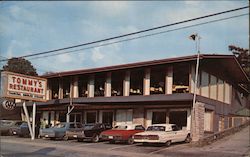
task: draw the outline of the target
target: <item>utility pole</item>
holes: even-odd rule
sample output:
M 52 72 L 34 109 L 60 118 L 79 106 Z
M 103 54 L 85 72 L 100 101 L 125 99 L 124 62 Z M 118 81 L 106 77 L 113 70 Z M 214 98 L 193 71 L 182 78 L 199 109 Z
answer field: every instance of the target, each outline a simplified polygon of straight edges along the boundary
M 195 109 L 197 88 L 198 76 L 199 71 L 199 67 L 200 51 L 200 41 L 201 37 L 196 33 L 197 34 L 193 34 L 189 37 L 190 39 L 195 41 L 196 47 L 197 56 L 196 63 L 195 79 L 194 86 L 194 92 L 192 108 L 193 113 L 191 117 L 193 118 L 191 118 L 194 122 L 190 124 L 194 124 L 193 125 L 191 128 L 192 131 L 191 134 L 193 138 L 193 134 L 196 126 L 195 113 Z

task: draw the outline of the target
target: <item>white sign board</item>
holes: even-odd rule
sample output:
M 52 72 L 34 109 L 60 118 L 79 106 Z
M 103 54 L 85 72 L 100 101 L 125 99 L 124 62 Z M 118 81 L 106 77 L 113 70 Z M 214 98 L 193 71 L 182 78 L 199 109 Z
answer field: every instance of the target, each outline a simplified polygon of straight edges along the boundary
M 1 85 L 2 89 L 1 94 L 2 97 L 19 99 L 37 101 L 46 101 L 46 96 L 47 80 L 43 78 L 36 77 L 20 74 L 4 71 L 5 72 L 1 72 Z

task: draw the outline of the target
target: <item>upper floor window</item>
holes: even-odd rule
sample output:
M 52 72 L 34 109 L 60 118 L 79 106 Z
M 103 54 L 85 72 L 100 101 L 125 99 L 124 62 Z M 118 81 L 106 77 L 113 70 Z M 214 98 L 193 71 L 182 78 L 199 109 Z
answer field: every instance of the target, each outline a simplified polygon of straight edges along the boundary
M 173 85 L 172 89 L 173 93 L 188 93 L 189 91 L 189 65 L 184 63 L 178 63 L 180 64 L 175 64 L 173 67 Z

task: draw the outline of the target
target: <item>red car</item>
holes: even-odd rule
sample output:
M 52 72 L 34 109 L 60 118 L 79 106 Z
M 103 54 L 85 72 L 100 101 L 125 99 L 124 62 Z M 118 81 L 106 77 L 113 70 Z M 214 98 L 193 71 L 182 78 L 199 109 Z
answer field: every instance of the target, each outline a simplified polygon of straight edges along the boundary
M 113 128 L 114 129 L 103 131 L 100 135 L 101 139 L 103 140 L 107 140 L 111 143 L 115 143 L 116 141 L 123 142 L 127 142 L 129 144 L 133 144 L 134 142 L 132 136 L 137 133 L 146 131 L 145 130 L 145 129 L 142 125 L 138 124 L 125 124 L 121 125 L 118 125 Z

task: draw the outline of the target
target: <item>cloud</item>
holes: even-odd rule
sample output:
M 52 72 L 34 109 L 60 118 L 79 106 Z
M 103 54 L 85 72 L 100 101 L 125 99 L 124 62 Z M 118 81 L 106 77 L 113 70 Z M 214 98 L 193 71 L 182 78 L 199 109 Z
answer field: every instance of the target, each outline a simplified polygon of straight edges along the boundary
M 122 14 L 127 13 L 128 9 L 129 11 L 129 6 L 128 2 L 124 1 L 97 1 L 89 3 L 91 8 L 95 11 L 95 13 L 99 14 L 103 16 L 112 16 L 110 17 L 118 16 Z
M 95 63 L 103 59 L 104 57 L 104 55 L 100 52 L 100 48 L 94 48 L 93 52 L 92 53 L 92 58 L 91 56 L 92 61 L 96 62 Z

